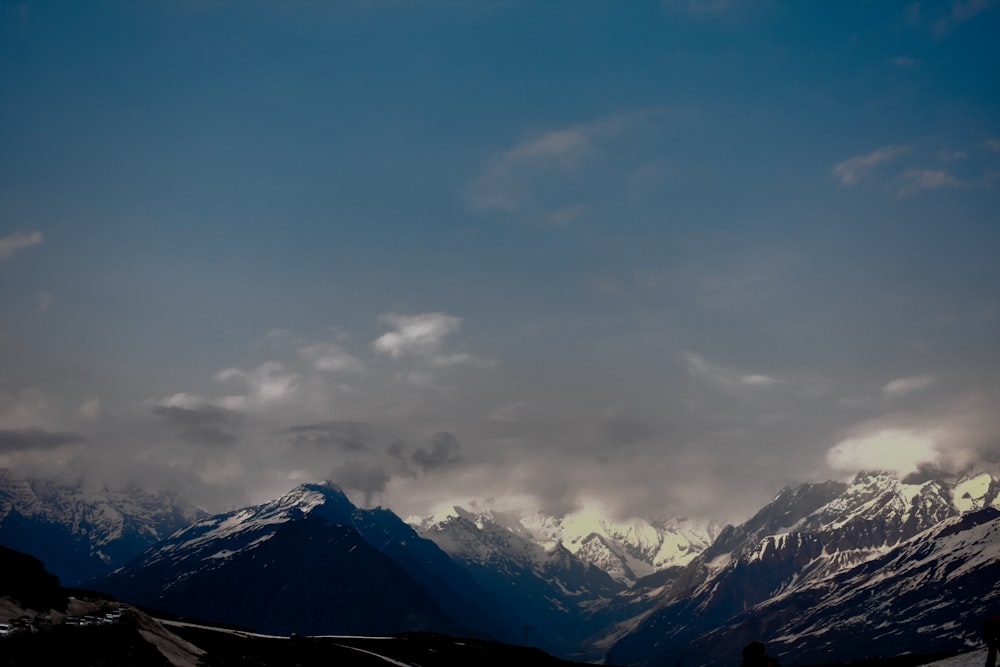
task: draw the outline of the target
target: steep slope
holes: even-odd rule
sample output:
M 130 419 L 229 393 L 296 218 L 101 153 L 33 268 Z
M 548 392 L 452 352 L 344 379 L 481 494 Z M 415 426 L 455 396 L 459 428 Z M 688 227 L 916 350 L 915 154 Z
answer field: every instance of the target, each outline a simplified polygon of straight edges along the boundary
M 520 622 L 501 605 L 493 604 L 471 576 L 434 544 L 424 539 L 392 513 L 382 509 L 357 509 L 335 485 L 301 485 L 275 501 L 212 517 L 206 517 L 155 546 L 131 564 L 89 584 L 129 600 L 189 616 L 201 616 L 278 632 L 395 632 L 418 629 L 470 633 L 507 640 L 520 636 Z
M 6 469 L 0 469 L 0 544 L 36 556 L 66 584 L 77 584 L 123 564 L 160 540 L 205 514 L 173 493 L 153 493 L 134 486 L 118 489 L 103 487 L 88 490 L 78 479 L 34 479 L 18 477 Z
M 959 517 L 953 517 L 901 544 L 881 556 L 757 605 L 722 628 L 700 637 L 687 648 L 707 663 L 724 663 L 732 661 L 731 647 L 739 647 L 754 638 L 766 638 L 770 654 L 787 664 L 811 664 L 854 661 L 875 656 L 894 656 L 906 653 L 937 654 L 965 651 L 980 646 L 979 623 L 1000 605 L 1000 511 L 990 507 Z
M 687 655 L 685 647 L 695 645 L 700 637 L 730 624 L 748 609 L 778 597 L 805 589 L 810 585 L 874 559 L 960 513 L 954 502 L 956 486 L 937 479 L 918 484 L 905 484 L 884 473 L 860 473 L 850 485 L 807 485 L 782 491 L 775 500 L 742 526 L 725 530 L 715 544 L 700 555 L 674 583 L 661 606 L 632 633 L 614 646 L 615 655 L 652 664 L 676 654 Z
M 278 522 L 242 526 L 243 531 L 230 524 L 216 534 L 186 535 L 184 531 L 99 583 L 101 589 L 129 601 L 186 616 L 246 626 L 268 633 L 335 634 L 391 633 L 412 630 L 459 632 L 463 629 L 443 612 L 430 594 L 353 530 L 305 512 Z

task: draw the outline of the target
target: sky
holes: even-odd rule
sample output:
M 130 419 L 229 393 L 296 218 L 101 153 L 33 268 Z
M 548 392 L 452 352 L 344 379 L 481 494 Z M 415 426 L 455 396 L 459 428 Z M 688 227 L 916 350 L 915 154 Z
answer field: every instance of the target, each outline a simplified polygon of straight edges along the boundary
M 77 475 L 88 483 L 172 489 L 211 512 L 275 498 L 299 483 L 333 479 L 361 506 L 385 505 L 405 517 L 475 500 L 558 513 L 596 502 L 618 517 L 745 519 L 787 484 L 849 478 L 867 468 L 907 476 L 997 466 L 1000 458 L 1000 5 L 992 0 L 793 2 L 770 0 L 556 1 L 342 0 L 220 0 L 45 2 L 0 0 L 0 466 L 35 475 Z

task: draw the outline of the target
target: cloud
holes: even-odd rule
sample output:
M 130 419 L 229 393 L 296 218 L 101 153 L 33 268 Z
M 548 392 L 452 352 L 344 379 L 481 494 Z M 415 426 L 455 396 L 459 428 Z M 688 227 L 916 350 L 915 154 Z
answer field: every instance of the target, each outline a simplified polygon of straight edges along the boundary
M 418 449 L 412 454 L 411 459 L 423 472 L 427 473 L 457 462 L 461 459 L 459 442 L 453 434 L 446 432 L 437 432 L 431 438 L 431 445 L 429 449 Z
M 83 401 L 79 407 L 78 414 L 85 419 L 95 419 L 101 414 L 101 400 L 97 397 L 93 397 Z
M 720 388 L 728 390 L 738 390 L 748 388 L 761 388 L 784 384 L 783 380 L 763 374 L 741 374 L 712 363 L 707 360 L 700 354 L 689 351 L 680 353 L 691 376 L 703 379 Z
M 35 231 L 30 233 L 22 233 L 16 232 L 0 239 L 0 263 L 10 259 L 20 250 L 42 243 L 43 239 L 41 232 Z
M 321 448 L 334 447 L 345 450 L 364 450 L 373 438 L 372 428 L 368 423 L 346 420 L 333 420 L 324 422 L 293 427 L 285 432 L 291 436 L 292 444 L 297 447 L 306 447 Z
M 832 174 L 845 186 L 855 186 L 876 167 L 880 164 L 890 161 L 910 150 L 910 146 L 900 145 L 890 145 L 875 150 L 870 153 L 854 156 L 832 167 Z
M 314 368 L 319 371 L 325 371 L 336 372 L 340 371 L 356 373 L 365 370 L 365 363 L 351 354 L 345 351 L 335 343 L 313 343 L 299 349 L 299 355 Z
M 897 199 L 902 199 L 922 190 L 932 190 L 953 187 L 958 187 L 963 184 L 943 170 L 921 169 L 911 168 L 904 171 L 896 180 L 895 186 Z
M 577 171 L 600 155 L 610 142 L 638 128 L 648 126 L 667 113 L 665 109 L 650 108 L 607 115 L 590 122 L 551 130 L 520 142 L 495 155 L 487 164 L 484 171 L 469 187 L 466 198 L 472 207 L 481 210 L 513 211 L 522 208 L 543 190 L 559 188 L 540 188 L 538 182 L 554 175 L 564 175 Z M 551 224 L 567 224 L 584 210 L 580 202 L 547 207 L 556 214 Z
M 297 393 L 301 384 L 301 376 L 288 370 L 284 365 L 276 361 L 266 361 L 248 372 L 235 368 L 226 369 L 216 374 L 214 379 L 219 382 L 237 381 L 243 383 L 247 390 L 247 394 L 226 396 L 219 401 L 222 407 L 233 410 L 242 410 L 253 409 L 289 399 Z
M 930 386 L 935 381 L 932 375 L 920 375 L 895 379 L 884 385 L 881 390 L 884 395 L 893 398 L 898 398 Z
M 965 473 L 971 468 L 1000 463 L 1000 440 L 997 436 L 1000 420 L 995 409 L 995 401 L 990 394 L 976 393 L 937 404 L 927 404 L 913 412 L 895 412 L 860 423 L 851 428 L 845 437 L 827 451 L 826 461 L 832 468 L 845 472 L 879 469 L 892 471 L 902 477 L 924 470 L 937 470 L 953 474 Z
M 82 435 L 72 432 L 55 432 L 37 427 L 18 429 L 0 429 L 0 453 L 6 453 L 36 450 L 48 450 L 67 445 L 81 444 L 88 441 Z
M 935 433 L 906 429 L 891 428 L 876 431 L 865 435 L 845 439 L 835 445 L 827 452 L 826 461 L 834 469 L 852 473 L 864 470 L 882 470 L 896 473 L 901 478 L 919 471 L 923 466 L 937 466 L 941 458 Z
M 348 461 L 338 466 L 331 471 L 329 476 L 330 480 L 346 490 L 357 491 L 364 495 L 364 505 L 368 506 L 372 504 L 374 496 L 384 491 L 391 477 L 380 464 L 369 464 L 353 461 Z
M 471 360 L 471 356 L 464 354 L 439 355 L 443 339 L 461 330 L 462 319 L 439 312 L 410 315 L 385 314 L 379 319 L 395 329 L 374 340 L 372 346 L 375 350 L 396 359 L 404 357 L 415 357 L 424 359 L 441 366 L 453 365 Z
M 916 66 L 920 63 L 921 60 L 906 56 L 897 56 L 890 60 L 891 63 L 900 67 L 907 68 L 912 68 Z
M 234 433 L 241 416 L 236 412 L 212 405 L 204 405 L 197 407 L 184 407 L 174 404 L 162 404 L 153 407 L 151 412 L 165 419 L 178 429 L 180 437 L 192 443 L 213 446 L 228 446 L 236 443 L 237 439 Z
M 968 156 L 968 152 L 961 150 L 954 150 L 942 149 L 938 151 L 938 156 L 942 161 L 949 162 L 954 162 L 966 159 Z
M 990 138 L 984 142 L 985 147 L 989 150 L 995 152 L 1000 152 L 1000 139 Z

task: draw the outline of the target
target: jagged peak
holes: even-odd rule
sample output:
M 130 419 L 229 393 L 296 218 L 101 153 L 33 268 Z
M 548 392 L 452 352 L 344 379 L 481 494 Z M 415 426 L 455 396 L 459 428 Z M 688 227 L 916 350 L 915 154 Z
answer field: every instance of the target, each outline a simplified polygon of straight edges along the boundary
M 856 473 L 851 485 L 867 485 L 875 483 L 900 483 L 898 476 L 893 472 L 885 470 L 863 470 Z

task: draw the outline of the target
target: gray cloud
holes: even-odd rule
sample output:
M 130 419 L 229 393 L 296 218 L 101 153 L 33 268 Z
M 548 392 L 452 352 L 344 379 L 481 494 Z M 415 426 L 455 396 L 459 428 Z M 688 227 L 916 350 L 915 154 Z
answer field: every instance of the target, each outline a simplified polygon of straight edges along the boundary
M 365 498 L 364 502 L 366 506 L 371 505 L 374 497 L 384 491 L 391 477 L 380 464 L 366 464 L 354 461 L 348 461 L 338 466 L 331 471 L 329 479 L 347 491 L 355 491 L 361 493 Z
M 293 427 L 285 431 L 290 437 L 293 445 L 297 447 L 314 447 L 319 448 L 334 447 L 346 450 L 364 450 L 373 438 L 372 428 L 368 423 L 346 420 L 333 420 L 324 422 Z
M 165 419 L 177 428 L 181 437 L 193 443 L 214 446 L 226 446 L 234 444 L 237 439 L 235 433 L 240 417 L 239 413 L 216 406 L 182 407 L 174 405 L 159 405 L 152 409 L 153 413 Z
M 86 438 L 75 432 L 55 432 L 36 427 L 20 429 L 0 429 L 0 453 L 7 453 L 20 451 L 41 450 L 53 449 L 65 445 L 80 444 L 86 442 Z
M 431 445 L 429 449 L 418 449 L 412 454 L 411 459 L 423 472 L 433 471 L 457 462 L 461 459 L 459 442 L 453 434 L 446 432 L 437 432 L 431 438 Z

